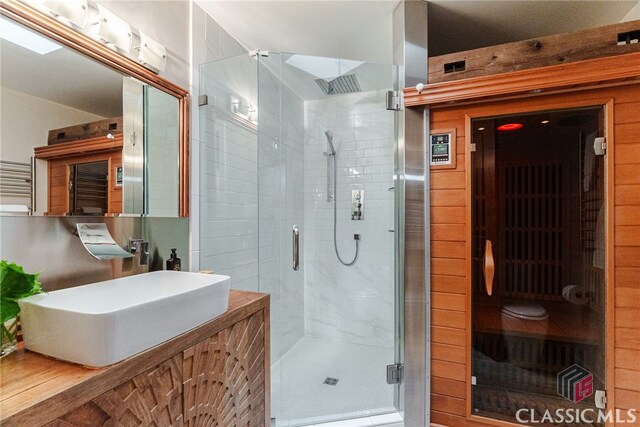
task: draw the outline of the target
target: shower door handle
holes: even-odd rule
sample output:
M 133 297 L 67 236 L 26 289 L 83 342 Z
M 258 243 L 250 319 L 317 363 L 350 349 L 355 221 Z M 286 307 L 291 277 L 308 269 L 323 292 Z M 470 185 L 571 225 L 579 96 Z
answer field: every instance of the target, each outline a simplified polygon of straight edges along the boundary
M 294 225 L 292 231 L 293 256 L 293 270 L 298 272 L 299 268 L 299 227 L 296 225 Z
M 495 266 L 492 247 L 492 244 L 490 240 L 486 240 L 485 245 L 485 249 L 483 263 L 485 286 L 486 291 L 489 296 L 493 295 L 492 294 L 494 277 L 495 273 Z

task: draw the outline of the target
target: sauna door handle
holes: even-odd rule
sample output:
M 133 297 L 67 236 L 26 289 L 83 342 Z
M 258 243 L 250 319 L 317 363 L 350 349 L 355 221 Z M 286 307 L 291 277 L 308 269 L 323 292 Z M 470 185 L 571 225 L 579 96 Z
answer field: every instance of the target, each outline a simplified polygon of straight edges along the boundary
M 485 285 L 486 292 L 490 297 L 492 294 L 494 277 L 495 273 L 495 267 L 491 241 L 486 239 L 485 246 L 483 265 Z

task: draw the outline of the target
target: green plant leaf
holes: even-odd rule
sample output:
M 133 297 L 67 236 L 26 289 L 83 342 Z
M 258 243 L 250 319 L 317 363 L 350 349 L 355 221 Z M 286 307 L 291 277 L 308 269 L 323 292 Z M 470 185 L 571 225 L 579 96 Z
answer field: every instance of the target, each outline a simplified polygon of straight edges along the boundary
M 17 302 L 5 299 L 0 299 L 0 324 L 4 324 L 8 320 L 17 316 L 20 312 L 20 308 Z
M 41 286 L 38 280 L 39 273 L 33 274 L 25 273 L 21 266 L 2 260 L 0 263 L 0 299 L 16 300 L 22 298 L 38 293 L 42 292 Z

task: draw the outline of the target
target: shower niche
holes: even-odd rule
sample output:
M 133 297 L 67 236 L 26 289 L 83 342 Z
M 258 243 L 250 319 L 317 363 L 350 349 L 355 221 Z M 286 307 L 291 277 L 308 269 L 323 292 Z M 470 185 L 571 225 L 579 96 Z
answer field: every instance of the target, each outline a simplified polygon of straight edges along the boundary
M 564 409 L 583 410 L 602 407 L 598 391 L 605 390 L 605 161 L 601 151 L 595 149 L 604 133 L 604 109 L 599 107 L 472 119 L 471 124 L 473 148 L 471 154 L 471 209 L 472 375 L 471 402 L 472 414 L 516 422 L 519 408 L 532 408 L 539 419 L 548 410 Z M 567 392 L 562 378 L 569 371 L 578 380 L 584 379 L 584 388 L 576 394 Z

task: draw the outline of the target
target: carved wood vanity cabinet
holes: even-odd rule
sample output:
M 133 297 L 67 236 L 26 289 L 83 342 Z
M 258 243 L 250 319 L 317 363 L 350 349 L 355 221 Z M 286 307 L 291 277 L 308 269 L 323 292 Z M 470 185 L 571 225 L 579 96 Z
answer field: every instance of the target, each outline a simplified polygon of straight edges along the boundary
M 270 421 L 269 376 L 269 296 L 264 294 L 231 290 L 228 312 L 215 319 L 160 345 L 117 364 L 102 369 L 91 369 L 47 358 L 31 352 L 18 350 L 1 361 L 0 407 L 3 426 L 43 426 L 51 427 L 121 425 L 152 426 L 268 426 Z

